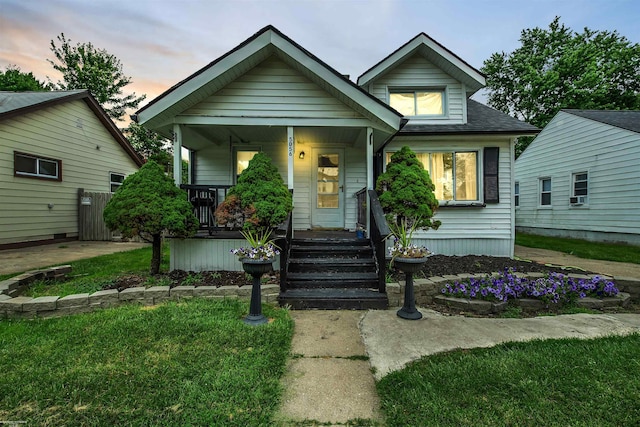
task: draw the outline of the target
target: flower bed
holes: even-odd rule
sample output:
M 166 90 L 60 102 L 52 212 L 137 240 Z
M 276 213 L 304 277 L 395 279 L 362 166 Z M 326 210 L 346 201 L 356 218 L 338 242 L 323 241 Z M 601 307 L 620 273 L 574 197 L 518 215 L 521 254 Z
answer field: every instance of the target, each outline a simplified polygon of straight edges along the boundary
M 584 277 L 578 277 L 557 273 L 550 273 L 543 277 L 534 279 L 518 275 L 515 271 L 510 269 L 495 275 L 487 276 L 480 278 L 471 278 L 445 285 L 441 291 L 443 295 L 458 298 L 475 299 L 491 301 L 506 302 L 510 299 L 519 299 L 523 298 L 539 300 L 547 304 L 572 303 L 581 298 L 590 297 L 594 298 L 615 297 L 619 292 L 614 283 L 600 276 Z

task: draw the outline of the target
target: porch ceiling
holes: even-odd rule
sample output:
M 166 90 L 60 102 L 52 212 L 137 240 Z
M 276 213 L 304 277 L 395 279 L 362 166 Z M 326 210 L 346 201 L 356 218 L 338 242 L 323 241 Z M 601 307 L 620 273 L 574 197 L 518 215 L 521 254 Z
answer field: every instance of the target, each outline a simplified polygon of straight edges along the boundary
M 183 147 L 193 150 L 200 150 L 214 144 L 218 145 L 231 143 L 236 144 L 250 144 L 259 145 L 263 143 L 285 143 L 287 138 L 287 128 L 283 126 L 223 126 L 187 125 L 184 130 Z M 294 127 L 294 137 L 297 144 L 323 145 L 330 144 L 340 144 L 351 145 L 363 137 L 366 132 L 364 128 L 340 127 Z

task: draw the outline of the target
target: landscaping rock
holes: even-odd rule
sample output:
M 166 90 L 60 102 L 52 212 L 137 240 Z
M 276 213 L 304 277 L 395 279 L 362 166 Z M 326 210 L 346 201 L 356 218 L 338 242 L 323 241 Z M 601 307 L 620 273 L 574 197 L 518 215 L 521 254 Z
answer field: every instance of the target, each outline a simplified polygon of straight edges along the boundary
M 6 310 L 7 314 L 10 314 L 10 312 L 23 312 L 23 304 L 32 300 L 34 298 L 26 297 L 15 297 L 17 298 L 12 298 L 4 301 L 0 301 L 0 310 Z
M 108 290 L 97 291 L 89 296 L 89 303 L 91 306 L 110 307 L 117 305 L 119 302 L 119 294 L 117 289 L 112 289 Z
M 89 293 L 83 293 L 81 294 L 77 294 L 69 295 L 59 299 L 56 305 L 58 309 L 63 309 L 81 307 L 88 307 L 89 303 Z
M 194 292 L 195 286 L 176 286 L 178 287 L 171 288 L 170 293 L 171 298 L 174 299 L 191 298 L 194 296 Z
M 202 297 L 209 298 L 218 295 L 216 291 L 217 291 L 217 287 L 215 286 L 199 286 L 194 289 L 193 296 L 196 297 Z
M 153 286 L 155 287 L 146 288 L 144 292 L 144 305 L 155 305 L 170 300 L 170 286 Z
M 28 301 L 23 304 L 23 311 L 34 311 L 38 312 L 56 310 L 56 303 L 59 298 L 58 296 L 43 296 L 41 297 L 34 298 Z
M 133 287 L 122 290 L 119 294 L 119 299 L 120 301 L 143 300 L 145 292 L 145 287 Z

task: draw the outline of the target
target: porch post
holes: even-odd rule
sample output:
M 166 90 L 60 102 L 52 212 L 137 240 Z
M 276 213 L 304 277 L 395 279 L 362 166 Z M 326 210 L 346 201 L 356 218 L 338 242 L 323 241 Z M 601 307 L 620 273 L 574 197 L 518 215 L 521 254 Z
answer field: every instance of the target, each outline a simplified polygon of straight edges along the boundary
M 288 189 L 291 190 L 294 188 L 294 163 L 295 147 L 294 130 L 292 126 L 287 126 L 287 138 L 288 160 L 288 175 L 287 173 L 288 181 Z
M 182 133 L 181 124 L 173 124 L 173 149 L 174 153 L 173 166 L 174 183 L 178 186 L 182 183 Z
M 367 190 L 374 189 L 374 176 L 373 169 L 374 161 L 373 138 L 373 127 L 367 127 L 366 138 L 366 148 L 367 170 Z M 366 216 L 366 223 L 367 237 L 370 237 L 370 204 L 369 195 L 368 191 L 367 191 Z

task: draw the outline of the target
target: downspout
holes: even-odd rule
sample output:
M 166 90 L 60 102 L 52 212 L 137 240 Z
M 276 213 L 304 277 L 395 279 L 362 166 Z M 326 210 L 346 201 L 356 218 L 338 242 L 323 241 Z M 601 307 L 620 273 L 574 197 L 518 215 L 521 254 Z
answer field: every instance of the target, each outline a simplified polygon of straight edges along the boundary
M 400 125 L 398 130 L 393 134 L 388 137 L 383 143 L 381 147 L 375 152 L 374 157 L 374 183 L 382 172 L 383 166 L 383 159 L 382 157 L 383 151 L 386 147 L 400 132 L 405 126 L 408 123 L 409 119 L 403 118 L 400 121 Z

